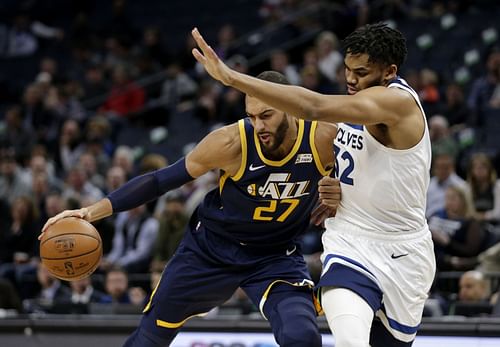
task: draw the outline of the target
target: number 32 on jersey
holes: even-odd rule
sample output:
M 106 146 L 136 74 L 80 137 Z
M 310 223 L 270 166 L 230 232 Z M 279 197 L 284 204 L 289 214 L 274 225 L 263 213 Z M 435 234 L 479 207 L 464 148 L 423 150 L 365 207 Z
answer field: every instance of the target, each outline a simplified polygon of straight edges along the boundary
M 343 183 L 349 185 L 354 185 L 354 180 L 352 176 L 352 173 L 354 169 L 354 159 L 351 154 L 347 151 L 342 149 L 334 144 L 335 160 L 334 177 L 339 179 Z M 343 166 L 341 171 L 340 166 Z M 342 163 L 342 165 L 338 164 Z

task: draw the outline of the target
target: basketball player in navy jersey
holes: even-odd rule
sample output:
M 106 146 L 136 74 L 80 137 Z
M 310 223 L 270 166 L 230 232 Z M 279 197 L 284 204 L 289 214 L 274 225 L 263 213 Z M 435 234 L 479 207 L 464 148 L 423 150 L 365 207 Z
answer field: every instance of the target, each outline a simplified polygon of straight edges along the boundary
M 321 337 L 316 322 L 316 309 L 313 303 L 312 282 L 297 242 L 297 237 L 308 227 L 312 210 L 318 199 L 318 180 L 330 174 L 334 162 L 332 145 L 336 134 L 336 125 L 300 120 L 265 104 L 253 97 L 246 96 L 247 118 L 209 134 L 184 158 L 169 167 L 137 177 L 95 204 L 79 210 L 66 211 L 48 220 L 42 231 L 59 219 L 70 216 L 75 216 L 92 221 L 138 206 L 214 169 L 221 169 L 219 187 L 209 193 L 193 215 L 183 241 L 165 269 L 161 279 L 144 311 L 140 326 L 124 345 L 137 347 L 168 346 L 187 319 L 207 312 L 228 300 L 237 288 L 241 287 L 269 321 L 276 340 L 280 346 L 321 346 Z M 281 84 L 289 84 L 283 75 L 271 71 L 260 74 L 257 78 Z
M 424 112 L 416 93 L 397 73 L 406 56 L 406 42 L 401 33 L 381 23 L 360 27 L 344 40 L 346 77 L 349 95 L 323 95 L 300 87 L 281 85 L 256 79 L 228 68 L 217 56 L 195 28 L 192 33 L 200 50 L 193 48 L 193 54 L 212 77 L 288 114 L 307 119 L 338 123 L 338 131 L 335 143 L 336 160 L 335 173 L 341 182 L 342 198 L 335 217 L 325 220 L 326 231 L 323 235 L 322 275 L 319 283 L 321 303 L 338 347 L 396 347 L 411 346 L 420 322 L 425 301 L 435 274 L 435 264 L 432 241 L 425 217 L 426 195 L 429 179 L 431 156 L 430 140 Z

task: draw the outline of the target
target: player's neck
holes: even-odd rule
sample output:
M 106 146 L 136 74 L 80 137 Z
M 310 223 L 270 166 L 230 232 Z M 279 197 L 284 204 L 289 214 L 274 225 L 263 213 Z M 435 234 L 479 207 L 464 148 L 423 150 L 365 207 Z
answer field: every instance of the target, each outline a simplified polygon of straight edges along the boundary
M 276 149 L 272 155 L 275 159 L 273 160 L 280 160 L 288 155 L 291 151 L 297 140 L 298 136 L 298 119 L 292 118 L 289 123 L 289 126 L 286 133 L 283 143 Z

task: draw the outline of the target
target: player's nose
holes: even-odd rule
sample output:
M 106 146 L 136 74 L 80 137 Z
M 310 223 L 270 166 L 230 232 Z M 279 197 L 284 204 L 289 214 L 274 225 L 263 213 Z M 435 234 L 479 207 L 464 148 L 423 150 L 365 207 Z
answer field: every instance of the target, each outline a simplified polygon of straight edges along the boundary
M 265 126 L 265 122 L 259 118 L 257 116 L 255 120 L 255 126 L 254 124 L 255 129 L 257 132 L 264 131 L 266 127 Z

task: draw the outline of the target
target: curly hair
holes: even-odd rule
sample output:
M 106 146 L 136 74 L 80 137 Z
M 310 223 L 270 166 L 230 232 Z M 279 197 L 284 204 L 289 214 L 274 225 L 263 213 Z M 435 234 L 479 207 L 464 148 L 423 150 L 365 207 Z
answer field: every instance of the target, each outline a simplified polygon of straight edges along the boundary
M 404 63 L 407 53 L 406 40 L 400 31 L 390 28 L 384 23 L 380 22 L 378 23 L 365 25 L 357 29 L 346 37 L 342 42 L 342 46 L 346 54 L 362 54 L 366 53 L 369 57 L 369 62 L 380 64 L 384 66 L 395 64 L 399 70 L 400 66 Z

